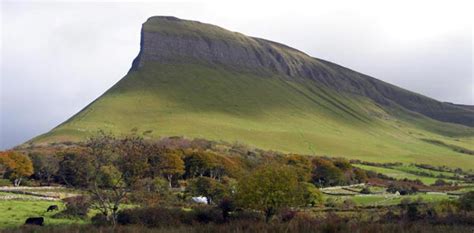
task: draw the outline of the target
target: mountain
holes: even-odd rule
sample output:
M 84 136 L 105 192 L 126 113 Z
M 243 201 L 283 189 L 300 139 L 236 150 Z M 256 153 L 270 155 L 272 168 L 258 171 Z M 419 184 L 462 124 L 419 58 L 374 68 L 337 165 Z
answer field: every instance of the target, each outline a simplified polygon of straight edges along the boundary
M 137 133 L 147 138 L 158 138 L 164 136 L 200 137 L 209 139 L 243 143 L 257 147 L 288 152 L 337 156 L 380 162 L 390 161 L 427 163 L 467 168 L 474 168 L 474 156 L 467 153 L 474 151 L 474 107 L 441 102 L 384 82 L 330 62 L 315 58 L 285 45 L 263 39 L 251 37 L 212 25 L 170 17 L 150 17 L 143 25 L 141 33 L 140 51 L 127 75 L 93 102 L 68 120 L 47 133 L 30 140 L 28 144 L 41 145 L 46 143 L 82 140 L 100 129 L 118 134 Z

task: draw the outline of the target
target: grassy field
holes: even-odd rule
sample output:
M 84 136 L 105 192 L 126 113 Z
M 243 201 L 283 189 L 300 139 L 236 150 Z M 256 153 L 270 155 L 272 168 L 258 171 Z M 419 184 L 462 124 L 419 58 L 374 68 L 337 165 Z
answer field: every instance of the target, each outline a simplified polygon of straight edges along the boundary
M 327 202 L 328 199 L 332 199 L 333 203 L 338 203 L 340 204 L 344 202 L 344 200 L 350 199 L 354 202 L 356 206 L 383 206 L 396 205 L 400 204 L 403 199 L 409 199 L 413 201 L 420 200 L 427 203 L 431 202 L 435 202 L 452 199 L 456 199 L 457 197 L 444 194 L 427 194 L 421 193 L 419 194 L 402 196 L 398 195 L 388 194 L 381 194 L 359 195 L 337 196 L 328 195 L 324 195 L 323 199 Z
M 418 175 L 409 172 L 412 171 L 428 171 L 430 170 L 417 168 L 413 166 L 406 165 L 398 166 L 392 168 L 388 168 L 373 166 L 358 164 L 354 164 L 353 166 L 361 168 L 367 170 L 372 171 L 386 175 L 390 177 L 398 179 L 402 179 L 406 178 L 411 180 L 415 180 L 417 179 L 421 180 L 425 184 L 430 185 L 435 183 L 438 178 L 426 176 Z M 442 179 L 450 182 L 459 182 L 459 181 L 447 179 Z M 438 174 L 439 172 L 432 171 L 431 174 Z M 453 175 L 454 174 L 445 172 L 443 174 Z
M 453 167 L 470 168 L 474 167 L 474 157 L 423 141 L 422 138 L 430 138 L 473 149 L 474 142 L 471 129 L 454 125 L 426 120 L 422 128 L 413 122 L 399 120 L 366 99 L 338 94 L 328 89 L 304 83 L 291 82 L 280 77 L 265 77 L 196 65 L 172 65 L 152 64 L 129 74 L 105 94 L 71 119 L 48 133 L 32 140 L 37 143 L 57 141 L 77 140 L 94 133 L 101 129 L 120 135 L 129 134 L 135 129 L 146 137 L 176 136 L 199 137 L 218 141 L 239 142 L 260 148 L 307 154 L 338 156 L 381 162 L 427 163 Z M 436 126 L 442 126 L 449 137 L 434 132 Z
M 51 201 L 29 200 L 0 200 L 0 229 L 14 227 L 22 225 L 28 217 L 37 217 L 41 216 L 45 218 L 45 225 L 82 224 L 86 223 L 88 221 L 77 219 L 62 219 L 52 218 L 52 215 L 58 212 L 46 212 L 47 208 L 51 205 L 58 205 L 61 210 L 65 207 L 61 201 Z

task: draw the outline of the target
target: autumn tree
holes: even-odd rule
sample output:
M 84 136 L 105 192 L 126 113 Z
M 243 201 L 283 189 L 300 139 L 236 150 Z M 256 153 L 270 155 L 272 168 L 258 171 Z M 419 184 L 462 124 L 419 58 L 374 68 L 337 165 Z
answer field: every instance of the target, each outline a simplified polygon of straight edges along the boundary
M 299 181 L 308 181 L 311 179 L 311 175 L 312 165 L 310 159 L 308 159 L 308 156 L 299 155 L 295 154 L 291 154 L 286 156 L 285 155 L 284 161 L 287 165 L 291 166 L 296 173 L 298 177 Z
M 185 156 L 185 176 L 188 178 L 193 178 L 201 176 L 204 176 L 211 166 L 211 159 L 208 153 L 200 151 L 193 151 Z
M 297 174 L 292 169 L 287 166 L 283 166 L 275 164 L 270 164 L 261 167 L 239 180 L 239 183 L 237 187 L 237 199 L 241 206 L 252 209 L 263 211 L 267 222 L 282 208 L 304 205 L 304 199 L 298 179 Z
M 159 162 L 159 166 L 158 166 L 162 175 L 168 180 L 169 184 L 169 188 L 171 188 L 173 179 L 175 177 L 183 175 L 185 171 L 184 161 L 181 159 L 181 155 L 175 151 L 169 150 L 168 150 L 160 157 Z
M 29 157 L 18 152 L 12 151 L 7 151 L 5 152 L 0 152 L 0 163 L 4 170 L 4 178 L 11 179 L 15 186 L 19 186 L 23 178 L 33 175 L 33 165 Z

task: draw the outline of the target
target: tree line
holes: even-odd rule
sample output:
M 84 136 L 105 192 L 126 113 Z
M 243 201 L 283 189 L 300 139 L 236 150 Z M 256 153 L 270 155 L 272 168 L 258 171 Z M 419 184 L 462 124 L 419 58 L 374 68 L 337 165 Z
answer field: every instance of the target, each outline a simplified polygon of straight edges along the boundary
M 84 190 L 90 198 L 91 208 L 98 210 L 112 223 L 116 222 L 119 209 L 124 202 L 132 201 L 149 205 L 166 202 L 169 197 L 169 190 L 184 190 L 184 196 L 204 196 L 208 204 L 221 205 L 229 211 L 237 206 L 260 211 L 269 219 L 282 208 L 320 204 L 322 200 L 318 187 L 359 183 L 364 182 L 367 178 L 365 171 L 351 166 L 350 162 L 341 158 L 333 159 L 292 154 L 284 154 L 271 151 L 251 150 L 238 144 L 223 150 L 211 142 L 202 139 L 188 140 L 180 138 L 150 141 L 134 136 L 119 138 L 104 133 L 100 133 L 81 144 L 56 153 L 30 153 L 26 155 L 13 151 L 3 152 L 0 157 L 0 164 L 3 164 L 3 177 L 13 181 L 19 186 L 19 180 L 29 177 L 44 184 L 57 183 Z

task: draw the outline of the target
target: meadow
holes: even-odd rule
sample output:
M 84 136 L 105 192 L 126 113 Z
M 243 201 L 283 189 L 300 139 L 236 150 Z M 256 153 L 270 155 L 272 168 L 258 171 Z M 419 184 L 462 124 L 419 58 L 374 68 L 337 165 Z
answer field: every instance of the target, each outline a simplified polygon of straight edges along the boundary
M 354 166 L 367 170 L 372 171 L 383 174 L 396 179 L 401 179 L 420 180 L 425 184 L 430 185 L 434 184 L 439 178 L 435 177 L 420 175 L 412 173 L 415 172 L 426 172 L 435 176 L 441 174 L 448 176 L 454 176 L 454 173 L 446 172 L 442 172 L 434 171 L 426 169 L 422 169 L 411 165 L 403 165 L 391 167 L 390 168 L 384 167 L 373 166 L 360 164 L 354 164 Z M 455 180 L 443 178 L 446 182 L 461 183 L 463 182 Z
M 20 198 L 16 200 L 0 200 L 0 229 L 16 227 L 23 225 L 28 217 L 41 216 L 45 217 L 45 225 L 61 225 L 80 224 L 84 224 L 90 221 L 79 219 L 75 219 L 55 218 L 51 217 L 58 212 L 46 212 L 47 208 L 51 205 L 58 205 L 60 209 L 64 209 L 64 205 L 62 201 L 53 201 L 31 200 L 23 200 Z

